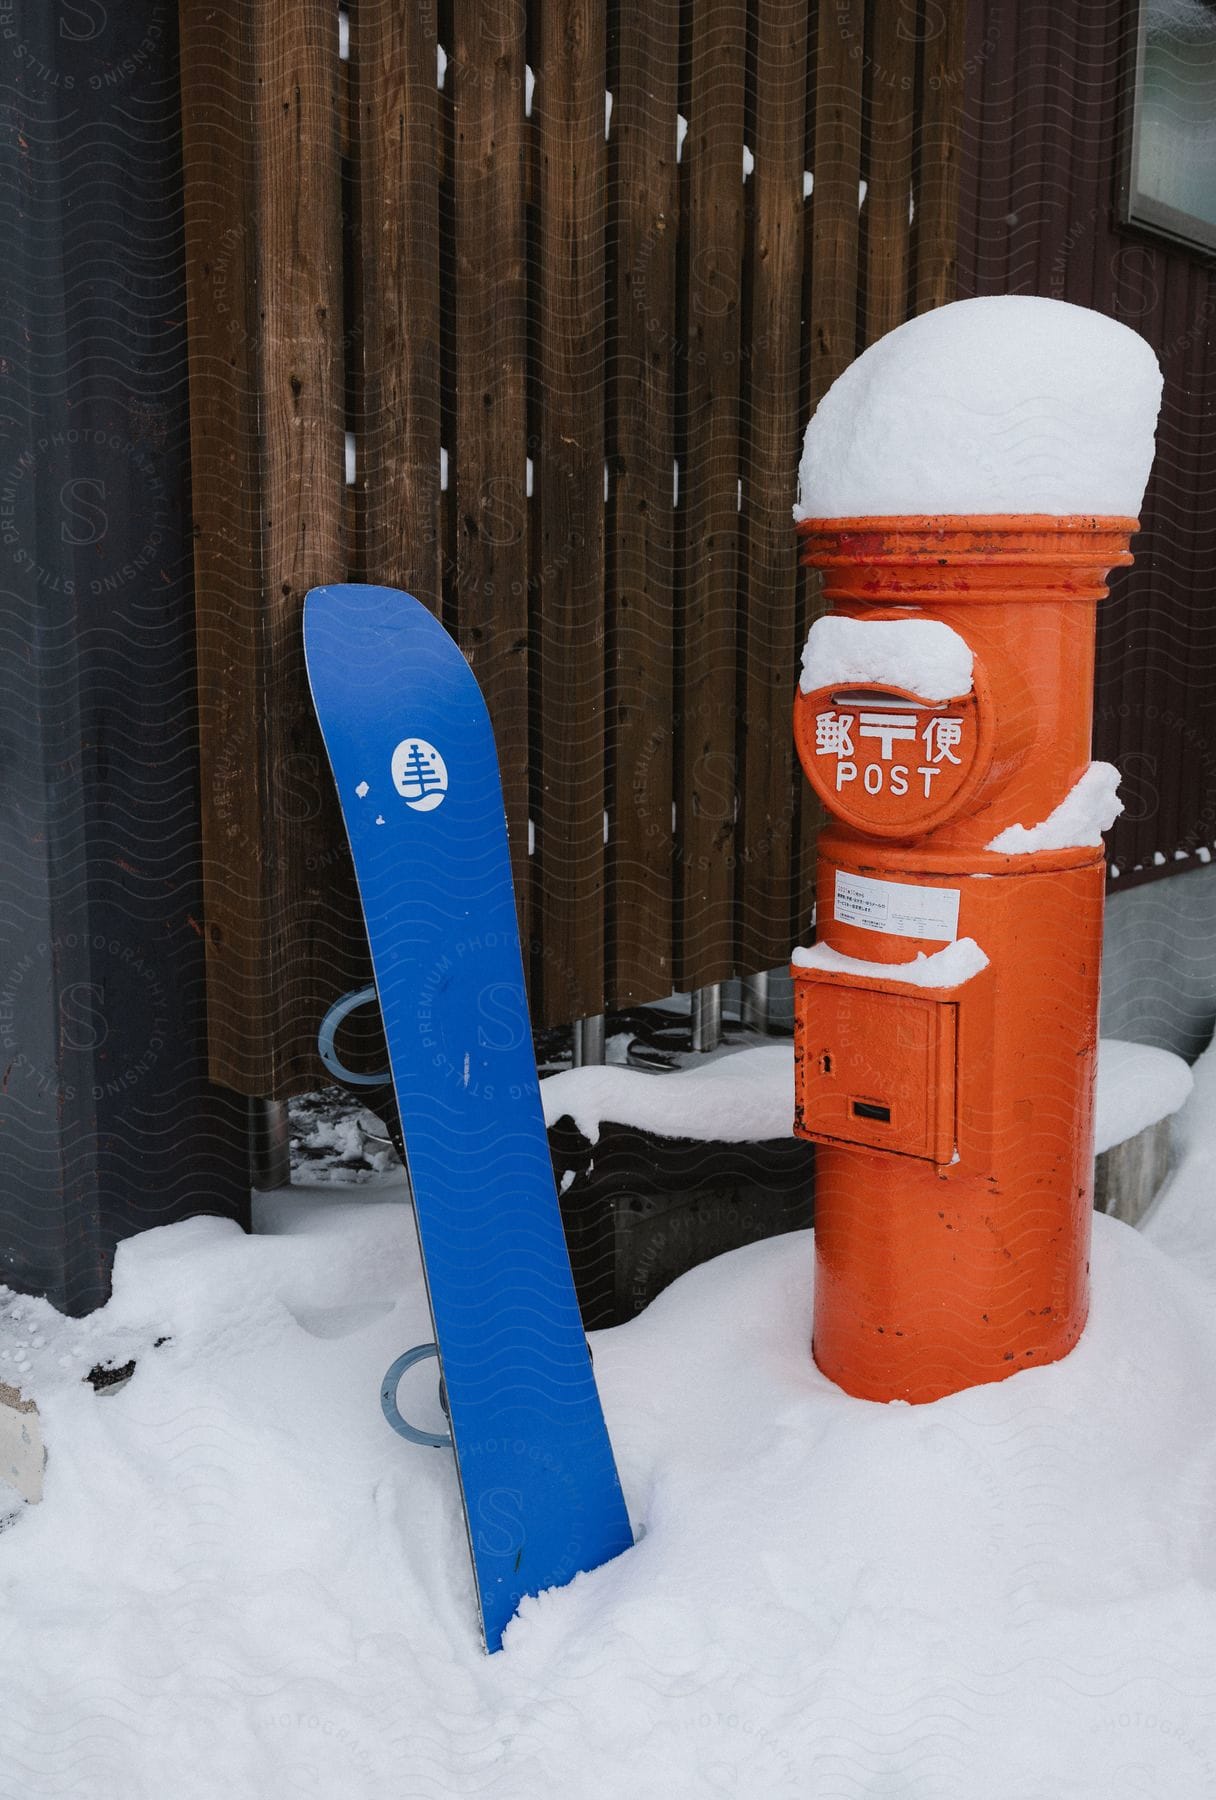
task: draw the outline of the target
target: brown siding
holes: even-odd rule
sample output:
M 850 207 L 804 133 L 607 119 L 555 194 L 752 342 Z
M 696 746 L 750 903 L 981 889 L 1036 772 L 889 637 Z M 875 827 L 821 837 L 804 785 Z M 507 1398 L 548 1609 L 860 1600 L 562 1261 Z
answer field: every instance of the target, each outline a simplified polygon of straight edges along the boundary
M 679 0 L 620 0 L 611 21 L 613 109 L 609 147 L 610 352 L 607 367 L 609 493 L 605 606 L 609 664 L 608 728 L 614 763 L 610 798 L 609 989 L 618 1005 L 651 999 L 674 987 L 674 830 L 672 825 L 674 676 L 672 611 L 676 580 L 673 490 L 675 373 L 668 343 L 677 290 L 678 199 L 675 126 L 679 51 Z
M 453 173 L 452 213 L 454 365 L 462 374 L 455 388 L 453 437 L 455 566 L 449 582 L 449 614 L 495 719 L 521 931 L 528 938 L 531 900 L 527 824 L 529 813 L 529 543 L 526 486 L 527 390 L 526 137 L 524 44 L 509 28 L 510 13 L 487 11 L 481 0 L 455 0 L 446 92 L 452 111 Z
M 328 771 L 315 731 L 303 667 L 300 627 L 306 589 L 343 575 L 343 332 L 337 35 L 326 0 L 293 0 L 292 5 L 181 9 L 192 461 L 203 792 L 211 1077 L 247 1093 L 291 1093 L 309 1080 L 316 1065 L 307 1028 L 337 991 L 357 980 L 365 959 L 351 922 L 358 909 Z
M 1095 754 L 1121 766 L 1126 810 L 1107 840 L 1119 884 L 1195 867 L 1188 854 L 1216 842 L 1216 456 L 1216 282 L 1211 259 L 1119 223 L 1122 129 L 1133 71 L 1135 8 L 1119 0 L 1093 0 L 1083 8 L 980 0 L 971 9 L 960 234 L 960 294 L 1035 293 L 1097 308 L 1142 333 L 1161 359 L 1166 382 L 1155 465 L 1144 503 L 1134 568 L 1117 574 L 1099 614 L 1099 655 L 1095 697 Z
M 736 852 L 739 964 L 751 971 L 778 964 L 788 956 L 795 873 L 795 823 L 801 777 L 795 776 L 790 716 L 793 623 L 798 617 L 800 577 L 790 557 L 789 453 L 806 421 L 800 379 L 803 347 L 801 279 L 807 250 L 803 182 L 810 18 L 806 0 L 760 0 L 756 18 L 756 90 L 765 100 L 755 111 L 746 273 L 750 308 L 743 335 L 750 351 L 742 391 L 743 538 L 740 588 L 743 616 L 741 652 L 740 814 Z

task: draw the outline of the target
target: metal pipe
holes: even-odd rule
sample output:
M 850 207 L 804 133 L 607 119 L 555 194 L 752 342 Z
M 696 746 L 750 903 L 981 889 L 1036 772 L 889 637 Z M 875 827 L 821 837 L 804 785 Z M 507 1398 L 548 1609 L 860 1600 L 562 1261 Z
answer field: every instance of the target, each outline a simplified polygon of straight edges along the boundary
M 251 1186 L 263 1192 L 289 1186 L 291 1182 L 289 1112 L 285 1102 L 251 1098 L 249 1104 Z
M 596 1065 L 603 1065 L 606 1059 L 604 1014 L 586 1016 L 574 1022 L 573 1031 L 573 1064 L 575 1068 Z
M 722 1041 L 721 989 L 719 984 L 712 984 L 694 990 L 692 996 L 692 1047 L 694 1052 L 705 1053 L 717 1049 Z
M 770 971 L 764 971 L 741 978 L 741 1023 L 762 1032 L 768 1032 L 770 1028 L 771 1006 Z

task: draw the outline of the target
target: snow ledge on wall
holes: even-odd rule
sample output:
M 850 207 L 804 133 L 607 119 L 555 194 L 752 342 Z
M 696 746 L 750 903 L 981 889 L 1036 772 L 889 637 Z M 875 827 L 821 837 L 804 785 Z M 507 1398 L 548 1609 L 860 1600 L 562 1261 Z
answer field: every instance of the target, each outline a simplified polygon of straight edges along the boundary
M 927 954 L 922 952 L 910 961 L 892 963 L 874 962 L 849 956 L 822 942 L 808 948 L 796 948 L 791 956 L 795 967 L 862 978 L 899 982 L 929 988 L 961 986 L 988 966 L 990 960 L 973 938 L 965 937 L 949 944 L 939 951 Z
M 1124 809 L 1117 793 L 1120 772 L 1110 763 L 1096 761 L 1091 763 L 1064 799 L 1045 820 L 1031 827 L 1015 824 L 999 832 L 985 847 L 988 851 L 1005 854 L 1026 854 L 1041 851 L 1101 845 L 1103 834 Z

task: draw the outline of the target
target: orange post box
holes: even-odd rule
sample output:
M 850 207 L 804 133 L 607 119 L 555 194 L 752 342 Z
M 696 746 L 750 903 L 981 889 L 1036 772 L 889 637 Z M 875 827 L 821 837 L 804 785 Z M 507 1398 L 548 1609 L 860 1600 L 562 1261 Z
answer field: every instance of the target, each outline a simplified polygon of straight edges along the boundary
M 1081 1334 L 1087 1311 L 1098 992 L 1105 862 L 1097 829 L 1077 831 L 1065 802 L 1089 775 L 1095 616 L 1110 567 L 1130 562 L 1131 518 L 1006 516 L 804 520 L 803 561 L 821 570 L 831 611 L 812 628 L 793 720 L 800 762 L 833 819 L 820 840 L 815 947 L 796 954 L 796 1132 L 817 1142 L 814 1356 L 821 1369 L 852 1395 L 920 1402 L 1063 1357 Z

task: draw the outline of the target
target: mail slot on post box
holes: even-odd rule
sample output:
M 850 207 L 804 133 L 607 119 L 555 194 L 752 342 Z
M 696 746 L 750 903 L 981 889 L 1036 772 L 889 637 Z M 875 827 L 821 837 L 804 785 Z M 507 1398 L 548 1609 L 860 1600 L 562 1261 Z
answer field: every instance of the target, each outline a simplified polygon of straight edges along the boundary
M 1085 1325 L 1092 1184 L 1092 1114 L 1104 867 L 1100 839 L 1079 842 L 1046 826 L 1080 781 L 1093 779 L 1089 747 L 1095 614 L 1109 568 L 1128 561 L 1133 519 L 1031 516 L 802 519 L 803 561 L 822 571 L 830 611 L 810 628 L 794 710 L 794 732 L 802 767 L 832 817 L 818 844 L 816 944 L 795 954 L 796 1132 L 816 1141 L 816 1276 L 813 1351 L 820 1368 L 852 1394 L 922 1401 L 1064 1356 Z

